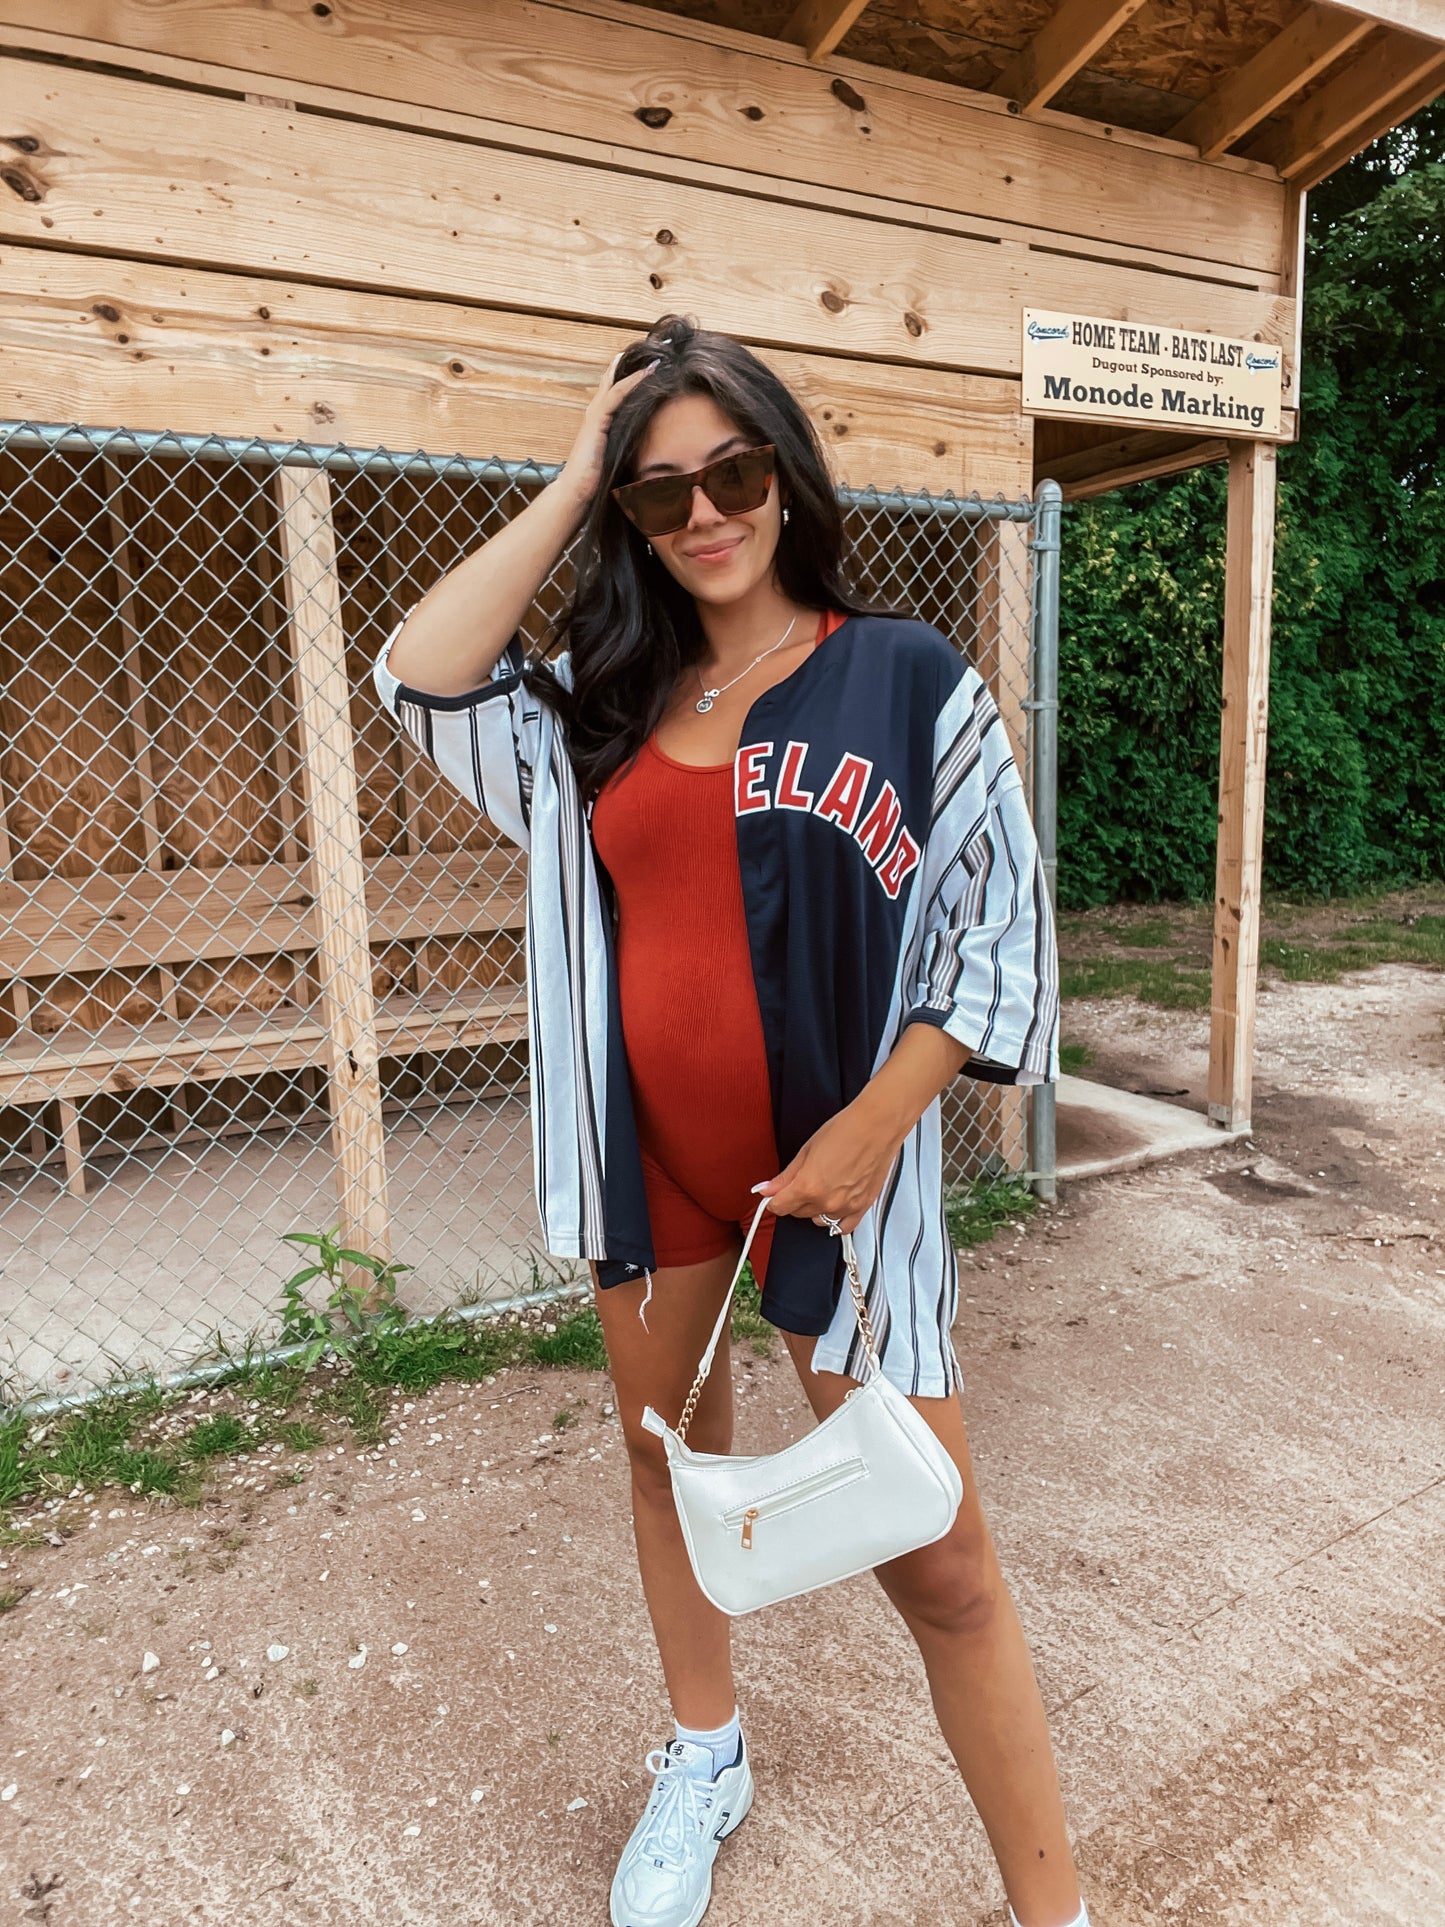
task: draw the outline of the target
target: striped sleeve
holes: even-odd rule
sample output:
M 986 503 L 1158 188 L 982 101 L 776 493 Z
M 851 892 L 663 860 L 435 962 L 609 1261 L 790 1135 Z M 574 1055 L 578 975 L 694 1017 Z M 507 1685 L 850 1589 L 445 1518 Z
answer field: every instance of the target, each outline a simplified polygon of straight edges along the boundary
M 542 705 L 522 681 L 523 651 L 520 636 L 514 636 L 486 682 L 474 690 L 452 697 L 435 696 L 400 683 L 387 665 L 392 646 L 402 626 L 400 621 L 387 637 L 373 665 L 373 682 L 383 705 L 420 750 L 436 765 L 448 781 L 499 829 L 524 848 L 529 848 L 533 779 L 541 746 Z
M 933 808 L 919 878 L 922 943 L 905 1022 L 926 1021 L 946 1031 L 970 1052 L 965 1073 L 991 1081 L 1030 1084 L 1058 1078 L 1058 966 L 1054 921 L 1024 790 L 998 710 L 981 677 L 969 668 L 946 702 L 935 727 Z

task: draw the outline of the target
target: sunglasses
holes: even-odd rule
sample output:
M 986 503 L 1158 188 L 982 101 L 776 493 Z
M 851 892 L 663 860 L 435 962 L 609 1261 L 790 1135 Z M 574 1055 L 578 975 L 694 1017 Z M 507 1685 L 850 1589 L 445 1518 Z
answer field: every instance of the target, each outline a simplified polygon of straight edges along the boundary
M 771 444 L 728 454 L 691 473 L 658 475 L 616 488 L 611 492 L 621 509 L 642 535 L 651 539 L 676 532 L 689 524 L 694 488 L 700 488 L 720 514 L 736 515 L 761 509 L 768 497 L 775 471 L 775 450 Z

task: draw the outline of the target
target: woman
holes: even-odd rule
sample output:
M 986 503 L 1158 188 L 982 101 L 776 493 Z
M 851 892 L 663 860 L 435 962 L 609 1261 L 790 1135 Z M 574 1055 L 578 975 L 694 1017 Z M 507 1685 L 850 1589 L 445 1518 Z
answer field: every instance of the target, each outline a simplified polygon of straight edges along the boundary
M 830 1220 L 853 1232 L 887 1374 L 912 1398 L 960 1467 L 966 1496 L 948 1536 L 877 1571 L 922 1652 L 940 1725 L 988 1831 L 1019 1927 L 1085 1924 L 1036 1680 L 974 1489 L 949 1334 L 958 1286 L 943 1210 L 938 1095 L 959 1071 L 1001 1082 L 1036 1082 L 1057 1074 L 1055 940 L 1020 782 L 988 691 L 939 634 L 919 623 L 870 613 L 844 578 L 842 518 L 805 412 L 780 380 L 737 342 L 669 316 L 607 370 L 560 474 L 506 527 L 435 585 L 389 637 L 374 671 L 382 701 L 457 787 L 530 852 L 527 947 L 536 1187 L 547 1249 L 589 1259 L 630 1457 L 637 1556 L 678 1731 L 649 1761 L 655 1784 L 612 1883 L 613 1927 L 696 1927 L 708 1905 L 716 1846 L 749 1811 L 753 1777 L 735 1703 L 727 1619 L 701 1596 L 686 1555 L 659 1441 L 640 1426 L 649 1403 L 675 1423 L 761 1193 L 769 1205 L 752 1252 L 766 1313 L 781 1330 L 815 1414 L 826 1417 L 855 1383 L 855 1331 Z M 523 664 L 518 625 L 579 528 L 577 591 L 562 628 L 571 649 L 550 667 Z M 692 1420 L 691 1446 L 726 1454 L 732 1443 L 731 1379 L 715 1368 Z

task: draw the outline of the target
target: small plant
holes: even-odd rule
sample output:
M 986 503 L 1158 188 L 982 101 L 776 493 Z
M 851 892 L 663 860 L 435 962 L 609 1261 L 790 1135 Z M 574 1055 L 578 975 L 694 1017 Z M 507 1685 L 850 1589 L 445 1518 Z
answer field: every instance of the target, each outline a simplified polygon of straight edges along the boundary
M 552 1423 L 552 1431 L 557 1432 L 563 1431 L 573 1424 L 578 1416 L 575 1408 L 564 1408 L 555 1413 Z
M 189 1457 L 197 1461 L 247 1450 L 256 1442 L 255 1435 L 233 1414 L 223 1413 L 200 1419 L 184 1442 L 183 1448 Z
M 322 1444 L 324 1435 L 319 1427 L 306 1421 L 295 1421 L 282 1424 L 277 1434 L 289 1450 L 297 1452 L 310 1451 Z
M 291 1690 L 294 1695 L 304 1698 L 314 1698 L 319 1691 L 319 1682 L 314 1678 L 307 1678 L 294 1683 Z
M 304 1369 L 313 1366 L 328 1348 L 348 1356 L 357 1337 L 391 1331 L 405 1323 L 406 1315 L 396 1298 L 397 1279 L 412 1267 L 341 1246 L 339 1226 L 324 1234 L 297 1232 L 283 1234 L 286 1240 L 316 1251 L 316 1261 L 293 1274 L 283 1285 L 282 1344 L 304 1346 L 299 1362 Z M 316 1310 L 306 1296 L 306 1286 L 320 1276 L 329 1288 L 325 1311 Z M 365 1272 L 366 1280 L 356 1279 L 354 1271 Z
M 731 1336 L 734 1341 L 749 1340 L 755 1357 L 772 1357 L 775 1329 L 761 1311 L 761 1296 L 750 1261 L 744 1268 L 735 1293 L 731 1318 Z
M 1064 1041 L 1059 1045 L 1060 1071 L 1066 1075 L 1076 1075 L 1094 1063 L 1096 1053 L 1088 1046 L 1080 1043 Z
M 538 1364 L 589 1370 L 606 1370 L 607 1356 L 600 1322 L 594 1309 L 588 1306 L 558 1321 L 554 1332 L 538 1332 L 531 1334 L 528 1349 L 533 1360 Z
M 974 1246 L 990 1241 L 1002 1225 L 1028 1217 L 1037 1207 L 1037 1200 L 1023 1178 L 1012 1174 L 980 1176 L 968 1188 L 947 1193 L 945 1202 L 946 1216 L 952 1244 L 956 1248 Z
M 31 1589 L 26 1586 L 0 1588 L 0 1615 L 7 1613 L 19 1605 Z

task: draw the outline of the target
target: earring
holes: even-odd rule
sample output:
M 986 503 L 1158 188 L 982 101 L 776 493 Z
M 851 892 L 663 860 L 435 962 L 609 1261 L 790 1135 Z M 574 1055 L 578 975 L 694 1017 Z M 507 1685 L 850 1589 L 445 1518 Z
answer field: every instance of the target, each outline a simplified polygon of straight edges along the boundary
M 782 522 L 785 527 L 789 520 L 790 511 L 788 507 L 784 506 L 782 510 Z

